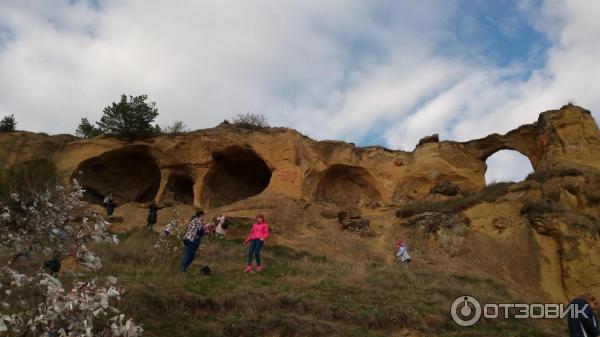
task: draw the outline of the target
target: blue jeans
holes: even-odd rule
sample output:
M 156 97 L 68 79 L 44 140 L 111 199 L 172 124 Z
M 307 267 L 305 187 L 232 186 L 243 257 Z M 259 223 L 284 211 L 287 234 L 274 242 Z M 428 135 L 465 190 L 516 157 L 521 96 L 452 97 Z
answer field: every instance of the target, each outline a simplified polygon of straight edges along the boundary
M 249 266 L 251 266 L 254 258 L 256 259 L 257 266 L 260 266 L 261 264 L 260 252 L 263 246 L 264 242 L 259 239 L 253 239 L 252 241 L 251 239 L 249 246 L 249 250 L 247 264 Z
M 187 240 L 185 241 L 184 242 L 184 249 L 183 256 L 182 256 L 180 268 L 181 272 L 186 272 L 191 264 L 195 258 L 196 252 L 200 245 L 200 240 L 196 241 L 191 241 Z

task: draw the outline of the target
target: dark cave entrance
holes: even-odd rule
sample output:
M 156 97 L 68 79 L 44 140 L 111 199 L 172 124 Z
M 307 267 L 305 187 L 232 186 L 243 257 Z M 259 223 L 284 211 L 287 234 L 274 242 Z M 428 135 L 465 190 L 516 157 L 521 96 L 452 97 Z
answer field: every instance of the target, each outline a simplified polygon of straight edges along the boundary
M 146 147 L 134 146 L 112 151 L 84 161 L 80 164 L 73 175 L 86 190 L 85 199 L 92 203 L 101 203 L 105 195 L 112 193 L 115 200 L 121 203 L 130 202 L 138 202 L 143 203 L 152 201 L 158 192 L 161 177 L 159 168 L 149 151 Z
M 266 163 L 253 151 L 246 149 L 234 147 L 218 152 L 213 153 L 215 165 L 208 173 L 205 181 L 209 200 L 209 207 L 218 207 L 231 204 L 261 193 L 269 184 L 271 179 L 272 173 Z
M 356 206 L 363 202 L 371 202 L 381 200 L 381 195 L 375 187 L 375 183 L 371 175 L 364 168 L 345 165 L 334 165 L 326 170 L 317 187 L 315 198 L 316 201 L 330 202 L 342 207 Z
M 173 199 L 176 203 L 188 204 L 190 205 L 194 203 L 194 182 L 193 178 L 186 174 L 178 173 L 174 173 L 169 177 L 169 181 L 167 185 L 167 189 L 169 193 L 172 193 Z

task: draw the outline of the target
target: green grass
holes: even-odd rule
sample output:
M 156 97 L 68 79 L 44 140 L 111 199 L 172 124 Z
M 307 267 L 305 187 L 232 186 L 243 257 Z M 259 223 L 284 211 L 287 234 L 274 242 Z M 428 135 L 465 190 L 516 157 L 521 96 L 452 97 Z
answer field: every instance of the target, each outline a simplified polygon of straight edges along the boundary
M 345 262 L 280 245 L 266 245 L 263 254 L 265 269 L 261 274 L 247 274 L 243 272 L 247 248 L 237 240 L 218 240 L 210 244 L 203 244 L 190 271 L 184 275 L 178 271 L 179 251 L 161 257 L 152 247 L 154 234 L 147 232 L 137 232 L 124 238 L 118 247 L 102 245 L 96 247 L 103 259 L 104 268 L 101 274 L 117 276 L 127 291 L 121 303 L 122 310 L 144 325 L 148 336 L 387 336 L 403 328 L 421 331 L 427 335 L 452 336 L 539 336 L 539 330 L 532 322 L 503 320 L 488 322 L 467 330 L 457 326 L 450 320 L 449 309 L 452 302 L 458 296 L 469 294 L 487 302 L 506 302 L 512 300 L 503 288 L 490 279 L 481 279 L 474 276 L 447 272 L 413 264 L 409 268 L 366 260 L 358 260 L 354 263 Z M 209 265 L 213 272 L 210 276 L 201 275 L 197 270 L 203 265 Z

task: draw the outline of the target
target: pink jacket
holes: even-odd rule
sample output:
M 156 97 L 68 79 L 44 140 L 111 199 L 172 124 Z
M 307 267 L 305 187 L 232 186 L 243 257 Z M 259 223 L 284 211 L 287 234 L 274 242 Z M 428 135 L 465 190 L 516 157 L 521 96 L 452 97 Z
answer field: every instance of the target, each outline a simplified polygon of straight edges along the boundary
M 249 235 L 245 241 L 243 242 L 247 243 L 252 240 L 257 239 L 261 239 L 266 240 L 269 236 L 269 227 L 267 223 L 256 223 L 252 225 Z

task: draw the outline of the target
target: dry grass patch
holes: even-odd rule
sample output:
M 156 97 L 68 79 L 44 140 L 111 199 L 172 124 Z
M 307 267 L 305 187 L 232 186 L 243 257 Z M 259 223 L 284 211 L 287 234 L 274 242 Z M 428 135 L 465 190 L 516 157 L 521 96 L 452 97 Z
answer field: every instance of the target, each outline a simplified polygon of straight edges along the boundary
M 264 250 L 265 270 L 259 274 L 245 274 L 242 270 L 245 264 L 246 248 L 239 240 L 219 240 L 203 246 L 189 272 L 184 275 L 178 272 L 179 251 L 159 258 L 152 246 L 155 234 L 141 231 L 124 236 L 120 247 L 99 246 L 95 248 L 102 253 L 105 267 L 102 273 L 116 275 L 128 291 L 122 302 L 123 310 L 145 325 L 147 336 L 387 336 L 403 327 L 431 334 L 454 336 L 449 314 L 450 304 L 457 297 L 468 293 L 485 301 L 508 301 L 509 297 L 505 291 L 491 280 L 458 276 L 445 270 L 435 270 L 423 265 L 407 268 L 363 259 L 348 263 L 279 245 L 266 245 Z M 507 336 L 506 331 L 517 334 L 530 328 L 526 322 L 510 322 L 505 329 L 486 336 Z M 201 275 L 198 270 L 201 265 L 209 265 L 214 273 L 208 276 Z M 486 331 L 500 322 L 484 322 L 477 331 Z

